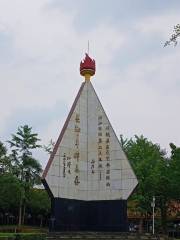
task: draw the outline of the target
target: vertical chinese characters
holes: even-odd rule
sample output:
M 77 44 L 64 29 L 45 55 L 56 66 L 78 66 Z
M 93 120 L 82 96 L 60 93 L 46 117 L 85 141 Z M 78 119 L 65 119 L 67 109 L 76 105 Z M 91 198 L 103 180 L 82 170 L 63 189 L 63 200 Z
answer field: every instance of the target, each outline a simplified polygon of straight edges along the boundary
M 63 176 L 65 179 L 66 175 L 66 153 L 64 153 L 63 156 Z
M 80 182 L 79 177 L 79 160 L 80 156 L 79 143 L 80 125 L 80 115 L 77 113 L 76 112 L 75 119 L 75 124 L 74 128 L 75 136 L 75 149 L 74 156 L 73 156 L 75 160 L 75 176 L 74 183 L 76 186 L 79 185 Z
M 103 168 L 102 159 L 102 142 L 103 144 L 102 137 L 103 137 L 102 132 L 103 121 L 102 120 L 102 115 L 99 115 L 98 118 L 98 166 L 99 178 L 100 182 L 102 179 L 102 172 Z
M 105 139 L 106 145 L 105 144 L 106 148 L 105 153 L 106 157 L 105 155 L 106 159 L 106 187 L 110 187 L 110 132 L 109 125 L 106 125 L 105 129 L 105 133 L 106 141 Z
M 63 156 L 63 178 L 66 178 L 67 174 L 71 174 L 71 158 L 69 155 L 68 157 L 66 153 L 64 153 Z
M 98 165 L 99 179 L 100 181 L 103 180 L 105 181 L 105 185 L 106 187 L 110 187 L 111 183 L 110 174 L 110 128 L 109 123 L 103 123 L 103 119 L 102 115 L 99 115 L 98 118 L 98 158 Z M 102 176 L 104 176 L 105 179 L 102 179 Z

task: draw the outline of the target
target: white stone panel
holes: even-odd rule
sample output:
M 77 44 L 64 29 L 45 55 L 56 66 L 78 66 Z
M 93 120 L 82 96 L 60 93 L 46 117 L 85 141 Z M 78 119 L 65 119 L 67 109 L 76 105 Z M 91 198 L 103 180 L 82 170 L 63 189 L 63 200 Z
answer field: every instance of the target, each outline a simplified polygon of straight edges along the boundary
M 104 200 L 127 199 L 137 184 L 137 179 L 124 153 L 121 148 L 117 137 L 106 115 L 90 81 L 86 81 L 82 91 L 71 116 L 55 155 L 46 176 L 46 180 L 54 196 L 64 198 L 84 200 Z

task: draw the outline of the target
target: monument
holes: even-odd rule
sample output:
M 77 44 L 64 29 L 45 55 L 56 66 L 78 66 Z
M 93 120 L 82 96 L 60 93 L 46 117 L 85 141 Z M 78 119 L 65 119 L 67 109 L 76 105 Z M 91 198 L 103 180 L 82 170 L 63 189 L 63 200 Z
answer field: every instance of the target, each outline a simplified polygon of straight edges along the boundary
M 121 147 L 118 139 L 95 91 L 91 82 L 91 78 L 95 73 L 96 68 L 95 61 L 86 54 L 85 58 L 80 64 L 80 73 L 85 79 L 81 86 L 70 111 L 42 176 L 42 181 L 51 198 L 52 204 L 51 209 L 52 219 L 50 229 L 52 231 L 123 231 L 127 231 L 127 200 L 130 195 L 138 183 L 130 164 Z

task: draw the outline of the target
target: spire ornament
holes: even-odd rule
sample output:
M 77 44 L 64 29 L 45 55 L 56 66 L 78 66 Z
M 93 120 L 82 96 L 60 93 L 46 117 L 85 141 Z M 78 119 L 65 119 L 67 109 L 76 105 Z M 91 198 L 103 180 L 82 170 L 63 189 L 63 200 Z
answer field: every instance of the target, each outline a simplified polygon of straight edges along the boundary
M 86 52 L 85 56 L 85 60 L 84 58 L 80 63 L 80 74 L 85 77 L 85 80 L 90 80 L 90 77 L 94 75 L 96 70 L 95 60 L 90 58 L 88 54 Z

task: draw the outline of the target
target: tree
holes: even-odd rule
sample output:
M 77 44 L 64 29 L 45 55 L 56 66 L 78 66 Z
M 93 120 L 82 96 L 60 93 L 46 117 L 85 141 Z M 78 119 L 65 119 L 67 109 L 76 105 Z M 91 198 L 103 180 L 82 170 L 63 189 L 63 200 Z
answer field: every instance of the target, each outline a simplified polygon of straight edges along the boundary
M 32 216 L 35 216 L 39 218 L 40 222 L 40 226 L 41 228 L 43 224 L 43 220 L 48 218 L 48 217 L 50 213 L 50 206 L 51 204 L 50 199 L 47 193 L 44 189 L 31 189 L 30 192 L 30 197 L 27 205 L 28 211 Z
M 11 167 L 10 166 L 10 161 L 7 155 L 7 150 L 3 143 L 1 141 L 0 143 L 0 174 L 4 173 L 5 172 L 10 172 Z
M 38 143 L 40 140 L 37 133 L 32 133 L 32 128 L 27 125 L 26 125 L 19 127 L 17 132 L 16 134 L 12 134 L 12 140 L 8 141 L 10 145 L 12 151 L 10 157 L 12 165 L 13 172 L 17 177 L 21 183 L 23 187 L 23 191 L 21 193 L 19 208 L 19 225 L 24 222 L 24 220 L 26 205 L 28 194 L 31 188 L 36 184 L 40 184 L 40 174 L 42 170 L 40 163 L 32 156 L 32 150 L 41 147 Z
M 21 185 L 17 178 L 11 174 L 9 173 L 5 173 L 0 175 L 0 210 L 1 216 L 5 216 L 5 213 L 7 217 L 13 214 L 14 215 L 16 214 L 18 209 L 20 199 L 21 191 L 22 193 Z
M 153 178 L 154 186 L 154 194 L 156 197 L 156 209 L 157 207 L 160 211 L 161 217 L 161 227 L 162 231 L 166 233 L 167 231 L 167 217 L 168 207 L 172 196 L 171 192 L 175 190 L 172 189 L 171 179 L 170 176 L 169 159 L 165 158 L 160 161 L 159 161 L 154 170 Z
M 161 150 L 159 145 L 153 143 L 146 138 L 142 136 L 139 137 L 135 135 L 135 139 L 124 139 L 122 135 L 120 138 L 121 145 L 127 156 L 135 172 L 139 182 L 138 186 L 135 193 L 132 197 L 133 201 L 136 202 L 136 206 L 141 215 L 140 224 L 140 231 L 142 231 L 142 224 L 143 226 L 142 218 L 151 215 L 151 205 L 150 205 L 152 198 L 155 193 L 155 171 L 156 167 L 164 158 L 165 152 Z
M 170 143 L 171 153 L 171 155 L 169 163 L 170 172 L 170 176 L 169 176 L 171 180 L 172 189 L 174 189 L 175 190 L 171 192 L 171 195 L 172 199 L 177 200 L 179 200 L 180 198 L 180 165 L 180 147 L 175 146 L 173 143 Z
M 51 139 L 48 144 L 49 145 L 43 145 L 43 149 L 49 154 L 51 154 L 52 153 L 55 146 L 55 142 Z
M 174 32 L 171 36 L 169 40 L 165 42 L 164 47 L 165 47 L 171 44 L 171 43 L 175 45 L 173 46 L 176 46 L 178 42 L 177 40 L 180 36 L 180 24 L 178 24 L 174 26 L 174 28 L 173 32 Z
M 169 207 L 173 201 L 177 202 L 180 198 L 180 188 L 179 184 L 180 180 L 180 148 L 176 147 L 172 142 L 170 145 L 171 151 L 171 155 L 169 158 L 165 158 L 160 161 L 156 167 L 154 173 L 154 183 L 155 193 L 157 196 L 157 206 L 160 210 L 161 214 L 161 223 L 163 231 L 166 232 L 167 230 L 167 223 L 168 213 Z
M 122 147 L 126 153 L 138 178 L 139 184 L 135 193 L 131 198 L 134 202 L 139 211 L 143 217 L 151 214 L 152 210 L 150 204 L 154 195 L 156 198 L 156 209 L 159 210 L 161 217 L 161 228 L 163 232 L 167 232 L 167 224 L 168 210 L 170 205 L 173 200 L 177 202 L 180 198 L 180 188 L 179 184 L 180 180 L 180 148 L 176 147 L 173 143 L 170 144 L 171 150 L 171 156 L 167 158 L 165 150 L 161 150 L 159 145 L 153 143 L 142 136 L 139 137 L 137 136 L 133 139 L 128 140 L 123 138 L 123 136 L 120 136 L 120 142 Z

